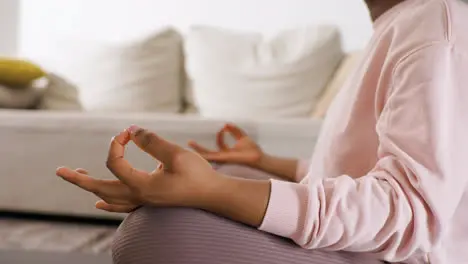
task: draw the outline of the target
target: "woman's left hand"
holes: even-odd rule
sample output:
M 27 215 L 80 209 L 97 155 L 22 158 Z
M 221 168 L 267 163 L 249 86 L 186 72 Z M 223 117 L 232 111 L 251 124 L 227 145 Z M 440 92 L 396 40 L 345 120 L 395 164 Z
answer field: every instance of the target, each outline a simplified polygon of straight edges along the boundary
M 96 207 L 103 210 L 114 212 L 128 212 L 143 204 L 149 204 L 159 206 L 184 206 L 204 209 L 206 203 L 212 202 L 207 197 L 218 189 L 216 184 L 224 177 L 217 173 L 206 160 L 197 154 L 165 140 L 153 133 L 135 126 L 131 127 L 112 139 L 106 164 L 108 168 L 118 179 L 113 181 L 90 178 L 84 171 L 74 171 L 64 167 L 57 169 L 57 175 L 85 190 L 93 193 L 104 200 L 97 203 Z M 161 162 L 162 166 L 152 172 L 143 171 L 133 168 L 129 162 L 124 159 L 125 146 L 130 140 L 157 160 Z

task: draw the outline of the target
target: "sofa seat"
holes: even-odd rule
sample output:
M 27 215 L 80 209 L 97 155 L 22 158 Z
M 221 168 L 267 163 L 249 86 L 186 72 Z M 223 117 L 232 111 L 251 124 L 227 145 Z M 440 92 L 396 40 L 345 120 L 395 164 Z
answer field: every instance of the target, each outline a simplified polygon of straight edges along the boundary
M 123 215 L 112 214 L 94 209 L 97 198 L 56 177 L 55 170 L 58 166 L 65 166 L 86 168 L 95 177 L 106 179 L 113 178 L 105 166 L 109 142 L 112 137 L 131 124 L 135 124 L 147 128 L 176 143 L 185 146 L 188 140 L 192 139 L 210 147 L 214 147 L 216 132 L 227 120 L 207 119 L 194 115 L 178 115 L 146 113 L 138 113 L 124 114 L 40 111 L 16 110 L 0 110 L 0 210 L 91 217 L 114 218 L 122 219 Z M 311 156 L 320 127 L 321 121 L 312 119 L 277 119 L 273 120 L 228 120 L 241 126 L 269 153 L 282 156 L 304 158 Z M 128 148 L 127 157 L 133 165 L 141 169 L 153 170 L 156 162 L 131 144 Z

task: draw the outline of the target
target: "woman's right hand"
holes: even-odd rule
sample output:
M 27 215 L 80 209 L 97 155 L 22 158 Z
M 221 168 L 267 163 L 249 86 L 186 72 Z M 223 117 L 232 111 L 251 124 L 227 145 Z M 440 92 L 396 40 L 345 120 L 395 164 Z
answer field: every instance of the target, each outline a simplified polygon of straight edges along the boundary
M 212 162 L 223 163 L 231 163 L 249 166 L 253 167 L 257 167 L 261 160 L 264 154 L 260 147 L 241 129 L 237 126 L 233 124 L 226 124 L 222 129 L 218 131 L 216 136 L 217 150 L 211 150 L 193 141 L 189 141 L 189 146 L 205 159 Z M 225 134 L 230 134 L 235 140 L 234 146 L 228 146 L 225 141 Z

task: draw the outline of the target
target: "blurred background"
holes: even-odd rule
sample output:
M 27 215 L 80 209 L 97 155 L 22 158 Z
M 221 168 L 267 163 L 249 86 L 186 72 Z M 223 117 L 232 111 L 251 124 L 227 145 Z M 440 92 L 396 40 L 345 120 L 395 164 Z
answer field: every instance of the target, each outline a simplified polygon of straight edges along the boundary
M 76 0 L 0 0 L 0 263 L 110 263 L 110 248 L 113 235 L 119 223 L 126 216 L 100 212 L 93 207 L 97 198 L 55 177 L 55 168 L 62 165 L 87 168 L 93 177 L 109 179 L 113 177 L 104 166 L 108 143 L 112 136 L 133 123 L 148 128 L 181 145 L 192 139 L 213 148 L 215 132 L 226 122 L 234 122 L 247 131 L 266 152 L 281 156 L 307 158 L 311 155 L 324 117 L 331 102 L 342 86 L 350 80 L 364 48 L 371 37 L 373 28 L 363 0 Z M 156 162 L 129 145 L 127 157 L 138 168 L 153 170 Z

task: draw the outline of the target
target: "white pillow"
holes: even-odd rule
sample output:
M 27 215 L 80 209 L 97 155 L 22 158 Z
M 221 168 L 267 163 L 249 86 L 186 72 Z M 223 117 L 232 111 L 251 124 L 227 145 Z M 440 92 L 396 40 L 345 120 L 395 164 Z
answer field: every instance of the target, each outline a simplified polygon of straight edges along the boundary
M 47 77 L 48 82 L 47 84 L 38 109 L 47 110 L 81 110 L 82 108 L 79 101 L 79 95 L 77 87 L 68 81 L 61 77 L 51 72 Z
M 78 87 L 82 106 L 86 111 L 149 111 L 167 113 L 175 113 L 181 111 L 181 94 L 182 56 L 183 52 L 181 36 L 175 31 L 171 29 L 164 29 L 147 38 L 127 43 L 105 43 L 101 41 L 82 40 L 70 38 L 57 41 L 51 64 L 51 70 L 62 76 Z
M 226 30 L 200 26 L 192 28 L 189 32 L 185 42 L 186 69 L 189 78 L 185 96 L 189 104 L 194 104 L 202 116 L 219 118 L 300 117 L 309 117 L 316 104 L 319 95 L 333 74 L 343 56 L 339 32 L 335 27 L 323 25 L 286 30 L 280 33 L 271 39 L 267 39 L 260 34 L 235 32 Z M 193 91 L 193 102 L 189 99 Z
M 33 85 L 32 86 L 19 89 L 18 87 L 13 89 L 3 85 L 0 85 L 0 108 L 17 109 L 28 109 L 35 108 L 43 92 L 43 87 L 40 87 Z

